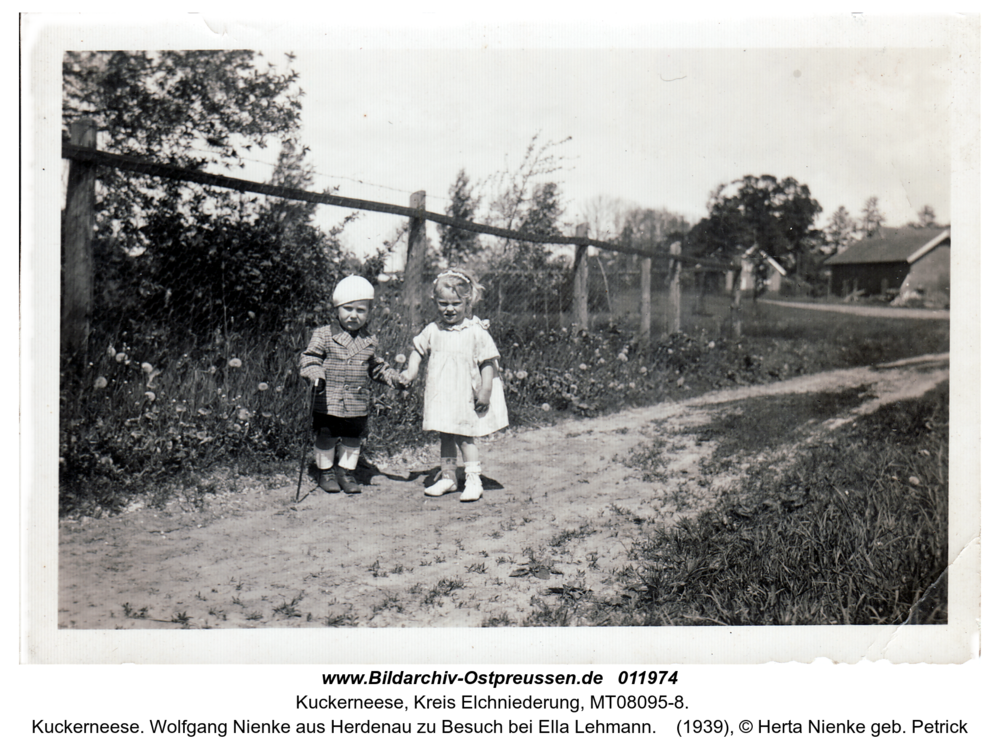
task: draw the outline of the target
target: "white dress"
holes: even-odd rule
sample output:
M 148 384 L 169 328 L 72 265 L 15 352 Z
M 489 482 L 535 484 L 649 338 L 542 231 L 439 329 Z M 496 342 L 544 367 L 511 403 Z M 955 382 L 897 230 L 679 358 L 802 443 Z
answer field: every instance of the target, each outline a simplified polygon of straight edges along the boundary
M 479 438 L 508 426 L 508 415 L 497 363 L 500 354 L 487 330 L 488 322 L 473 316 L 449 328 L 433 322 L 414 338 L 414 348 L 428 362 L 424 401 L 423 429 Z M 494 361 L 494 376 L 489 409 L 482 415 L 475 411 L 475 392 L 481 383 L 480 365 L 488 361 Z

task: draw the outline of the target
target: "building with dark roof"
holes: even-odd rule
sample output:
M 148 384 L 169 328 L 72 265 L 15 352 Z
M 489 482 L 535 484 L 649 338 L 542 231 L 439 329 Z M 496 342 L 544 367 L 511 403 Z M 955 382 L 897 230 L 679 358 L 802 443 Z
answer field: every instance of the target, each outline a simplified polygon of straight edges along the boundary
M 873 235 L 858 242 L 825 262 L 831 273 L 831 291 L 836 295 L 882 295 L 896 291 L 899 303 L 919 302 L 929 306 L 947 306 L 950 301 L 950 228 L 930 227 L 924 228 L 904 227 L 900 228 L 879 228 Z

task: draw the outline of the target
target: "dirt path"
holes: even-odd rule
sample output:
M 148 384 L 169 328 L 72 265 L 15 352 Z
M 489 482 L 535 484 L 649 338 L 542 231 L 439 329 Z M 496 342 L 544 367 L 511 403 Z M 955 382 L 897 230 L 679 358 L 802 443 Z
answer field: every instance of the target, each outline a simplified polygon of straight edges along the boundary
M 923 319 L 946 320 L 950 319 L 950 310 L 896 307 L 873 305 L 828 304 L 771 300 L 757 300 L 762 304 L 840 313 L 868 317 Z
M 60 522 L 59 626 L 66 628 L 195 628 L 323 626 L 472 626 L 519 623 L 557 597 L 611 596 L 616 587 L 615 574 L 631 564 L 628 551 L 655 526 L 667 526 L 711 503 L 726 478 L 701 476 L 700 462 L 712 454 L 713 442 L 700 440 L 696 431 L 722 409 L 738 409 L 739 401 L 766 396 L 867 388 L 870 400 L 814 430 L 822 431 L 884 403 L 917 396 L 948 378 L 948 357 L 944 354 L 881 367 L 833 371 L 760 386 L 722 390 L 690 399 L 505 436 L 484 446 L 486 493 L 478 503 L 461 504 L 457 494 L 426 500 L 422 490 L 436 462 L 413 460 L 383 466 L 360 496 L 328 495 L 316 488 L 293 507 L 294 485 L 274 490 L 175 500 L 160 510 L 141 508 L 113 518 Z M 656 452 L 667 471 L 650 478 L 624 462 L 635 451 Z

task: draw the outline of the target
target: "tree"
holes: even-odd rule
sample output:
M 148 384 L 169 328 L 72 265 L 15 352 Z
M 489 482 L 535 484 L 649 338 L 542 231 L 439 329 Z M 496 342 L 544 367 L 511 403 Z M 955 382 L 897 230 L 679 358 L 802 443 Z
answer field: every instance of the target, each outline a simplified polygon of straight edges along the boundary
M 929 205 L 924 205 L 918 213 L 918 226 L 923 227 L 934 227 L 935 225 L 936 215 L 934 209 Z
M 865 202 L 862 212 L 861 228 L 866 237 L 871 237 L 881 226 L 885 219 L 878 205 L 878 196 L 871 196 Z
M 442 224 L 439 228 L 441 240 L 440 253 L 447 267 L 463 264 L 478 254 L 482 249 L 478 234 L 470 231 Z M 446 215 L 469 222 L 473 222 L 481 200 L 479 196 L 474 197 L 469 178 L 463 167 L 459 172 L 454 183 L 449 190 L 450 203 Z
M 849 246 L 855 239 L 856 223 L 842 204 L 832 216 L 826 228 L 826 252 L 831 255 L 839 254 Z
M 110 169 L 99 170 L 95 258 L 98 298 L 95 313 L 105 328 L 156 328 L 176 334 L 206 334 L 216 329 L 279 323 L 314 305 L 318 294 L 325 298 L 331 266 L 340 260 L 338 229 L 324 233 L 312 225 L 315 206 L 167 180 Z M 69 52 L 64 59 L 63 128 L 84 115 L 95 120 L 100 133 L 99 148 L 193 168 L 221 170 L 240 169 L 253 151 L 280 141 L 282 148 L 270 182 L 274 184 L 307 189 L 314 177 L 297 137 L 302 94 L 294 70 L 279 71 L 258 53 L 247 51 L 166 51 L 162 52 Z
M 788 177 L 780 181 L 770 175 L 756 176 L 748 175 L 737 181 L 721 185 L 710 194 L 708 205 L 709 215 L 692 229 L 689 242 L 697 254 L 733 261 L 744 251 L 754 245 L 773 256 L 798 273 L 803 271 L 803 257 L 817 247 L 823 234 L 812 225 L 823 208 L 811 196 L 808 186 Z

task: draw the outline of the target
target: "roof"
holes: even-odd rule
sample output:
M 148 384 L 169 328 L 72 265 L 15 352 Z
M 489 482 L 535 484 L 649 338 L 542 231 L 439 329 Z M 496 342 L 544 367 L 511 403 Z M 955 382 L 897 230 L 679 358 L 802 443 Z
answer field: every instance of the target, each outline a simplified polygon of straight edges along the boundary
M 911 264 L 946 240 L 950 238 L 950 228 L 920 228 L 905 227 L 901 228 L 882 228 L 873 236 L 860 241 L 849 247 L 843 252 L 827 260 L 826 265 L 883 263 L 892 263 L 905 262 Z
M 787 276 L 786 270 L 782 267 L 780 263 L 764 251 L 758 247 L 757 243 L 754 243 L 743 255 L 744 260 L 756 253 L 760 253 L 768 264 L 769 263 L 782 277 Z

